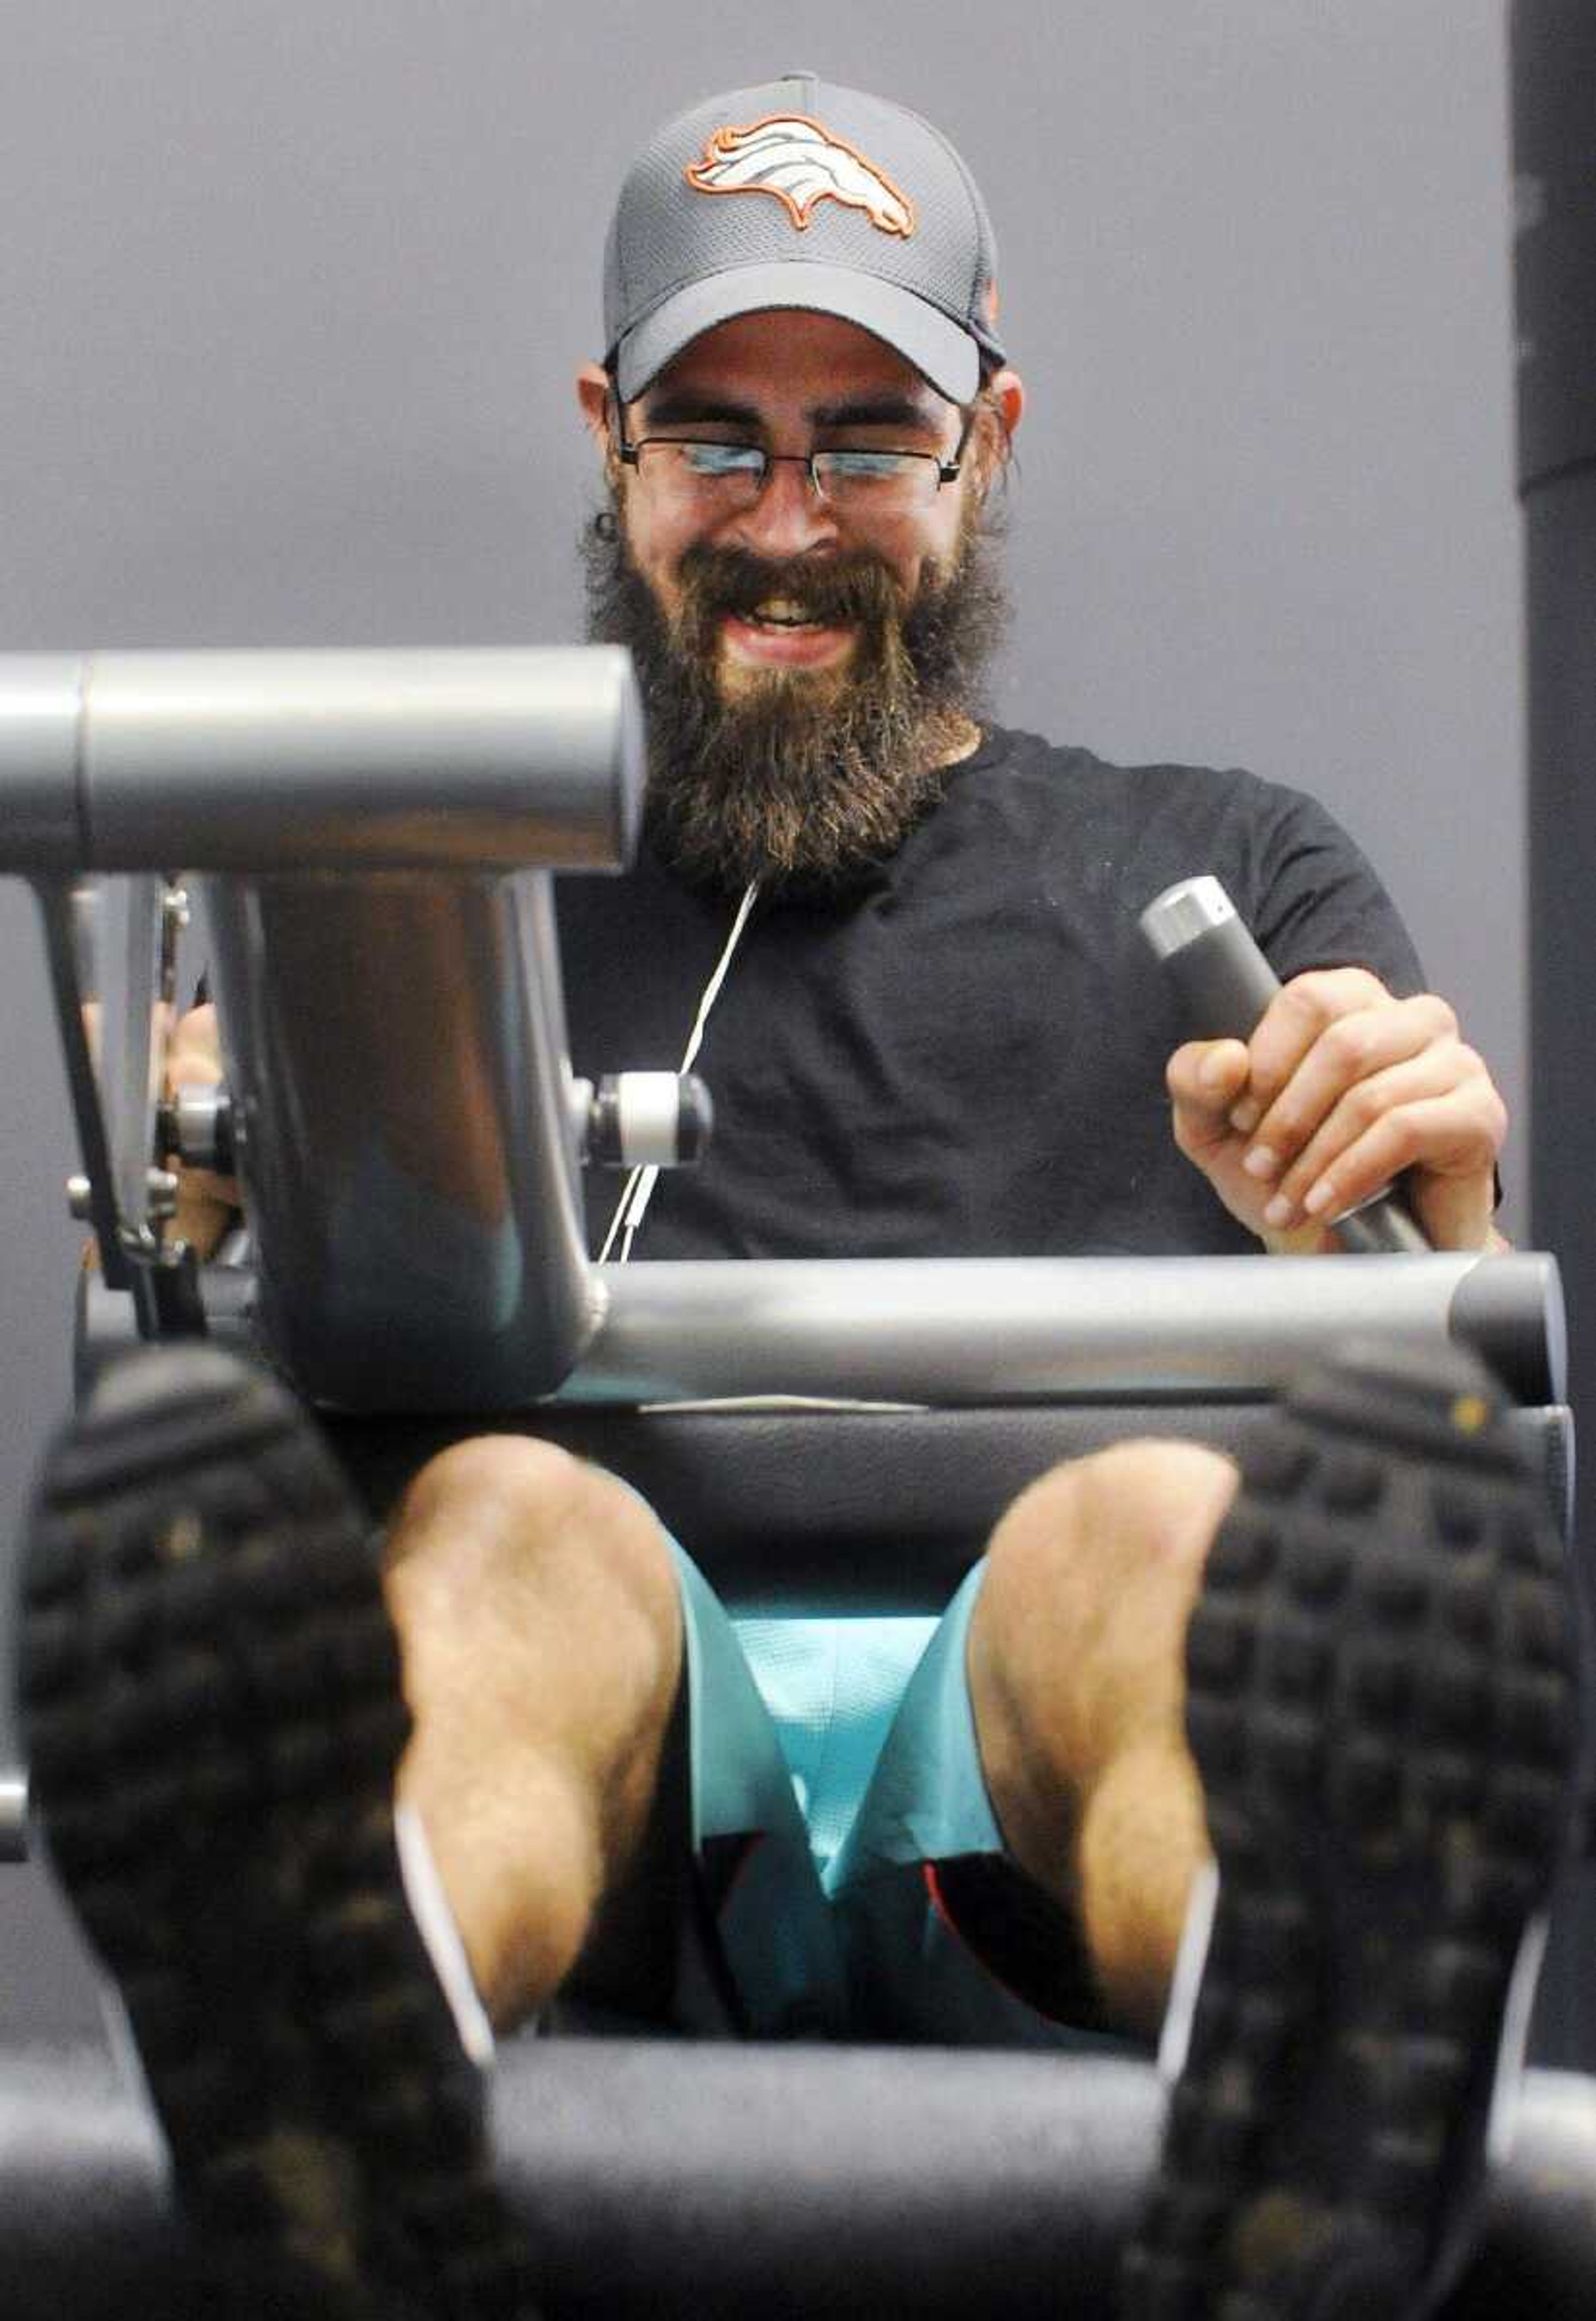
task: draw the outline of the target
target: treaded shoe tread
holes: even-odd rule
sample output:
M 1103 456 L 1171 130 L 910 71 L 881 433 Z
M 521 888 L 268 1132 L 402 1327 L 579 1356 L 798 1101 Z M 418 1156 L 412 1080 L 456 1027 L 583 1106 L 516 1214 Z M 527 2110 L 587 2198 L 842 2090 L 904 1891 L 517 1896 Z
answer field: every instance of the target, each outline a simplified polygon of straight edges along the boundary
M 1188 1731 L 1205 1788 L 1220 1889 L 1184 2069 L 1172 2099 L 1161 2171 L 1125 2273 L 1127 2310 L 1141 2321 L 1326 2321 L 1344 2312 L 1371 2321 L 1419 2310 L 1476 2189 L 1505 1998 L 1526 1922 L 1544 1900 L 1568 1832 L 1576 1734 L 1572 1627 L 1560 1543 L 1479 1367 L 1464 1357 L 1424 1369 L 1363 1361 L 1323 1371 L 1293 1394 L 1243 1469 L 1241 1490 L 1216 1543 L 1189 1634 Z
M 55 1447 L 41 1483 L 24 1583 L 21 1688 L 32 1791 L 54 1865 L 121 1993 L 174 2161 L 180 2199 L 239 2310 L 375 2321 L 414 2312 L 467 2321 L 533 2315 L 527 2265 L 516 2226 L 490 2174 L 481 2090 L 405 1900 L 392 1822 L 393 1776 L 410 1729 L 374 1551 L 323 1443 L 282 1389 L 255 1367 L 206 1347 L 133 1356 L 146 1370 L 91 1403 Z

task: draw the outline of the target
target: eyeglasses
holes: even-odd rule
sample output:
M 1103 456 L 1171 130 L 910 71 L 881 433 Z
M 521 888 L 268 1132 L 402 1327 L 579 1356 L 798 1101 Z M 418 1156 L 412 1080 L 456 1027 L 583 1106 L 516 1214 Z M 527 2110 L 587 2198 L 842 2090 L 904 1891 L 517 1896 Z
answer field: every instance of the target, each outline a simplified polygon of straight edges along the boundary
M 624 412 L 617 414 L 617 456 L 651 490 L 729 514 L 753 505 L 761 496 L 774 464 L 784 462 L 803 466 L 816 496 L 825 505 L 851 514 L 896 515 L 928 507 L 944 485 L 957 479 L 976 414 L 969 414 L 951 459 L 925 451 L 829 447 L 801 454 L 775 454 L 761 446 L 665 434 L 626 441 Z

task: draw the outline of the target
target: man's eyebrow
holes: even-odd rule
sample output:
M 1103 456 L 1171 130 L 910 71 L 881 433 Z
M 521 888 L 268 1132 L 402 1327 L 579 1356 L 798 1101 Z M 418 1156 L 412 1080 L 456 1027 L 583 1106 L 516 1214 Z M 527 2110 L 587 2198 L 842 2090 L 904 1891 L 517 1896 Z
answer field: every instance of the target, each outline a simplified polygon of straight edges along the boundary
M 940 413 L 930 410 L 926 401 L 907 393 L 851 396 L 811 406 L 806 415 L 812 427 L 830 432 L 848 428 L 911 428 L 935 430 L 939 425 Z M 681 387 L 644 402 L 643 423 L 650 428 L 716 424 L 758 431 L 765 422 L 757 407 L 704 388 Z
M 934 429 L 940 423 L 940 413 L 930 409 L 926 401 L 908 394 L 887 394 L 870 396 L 855 396 L 812 407 L 807 415 L 814 426 L 830 431 L 848 427 L 903 427 Z
M 645 402 L 643 417 L 648 427 L 707 424 L 735 425 L 756 431 L 762 423 L 757 408 L 705 390 L 683 388 Z

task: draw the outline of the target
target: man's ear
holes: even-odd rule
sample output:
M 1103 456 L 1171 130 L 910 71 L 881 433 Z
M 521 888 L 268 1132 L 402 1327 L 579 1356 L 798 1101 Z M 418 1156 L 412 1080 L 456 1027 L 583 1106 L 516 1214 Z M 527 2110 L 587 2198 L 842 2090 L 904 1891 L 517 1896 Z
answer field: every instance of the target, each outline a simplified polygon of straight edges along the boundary
M 576 386 L 579 403 L 585 423 L 601 451 L 607 453 L 610 438 L 609 422 L 611 385 L 608 376 L 602 367 L 596 363 L 583 364 L 577 376 Z
M 983 496 L 1012 455 L 1014 435 L 1023 414 L 1026 395 L 1022 381 L 1016 372 L 1005 367 L 993 374 L 980 390 L 983 422 L 978 432 L 978 484 Z
M 1001 423 L 1001 431 L 1005 454 L 1019 424 L 1025 404 L 1025 388 L 1018 374 L 1006 367 L 997 371 L 988 382 L 985 390 L 985 396 L 993 405 Z

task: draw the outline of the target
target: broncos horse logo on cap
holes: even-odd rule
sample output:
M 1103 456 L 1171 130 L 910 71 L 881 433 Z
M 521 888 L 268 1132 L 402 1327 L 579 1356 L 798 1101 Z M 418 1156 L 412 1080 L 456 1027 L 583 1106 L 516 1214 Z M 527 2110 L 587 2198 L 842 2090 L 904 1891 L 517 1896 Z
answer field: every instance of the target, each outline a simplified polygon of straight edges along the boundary
M 702 158 L 685 169 L 688 183 L 703 194 L 764 193 L 782 201 L 798 230 L 807 229 L 819 203 L 827 199 L 865 212 L 875 227 L 889 234 L 907 238 L 916 229 L 914 203 L 883 172 L 843 140 L 807 115 L 768 116 L 746 127 L 724 126 L 708 137 Z

